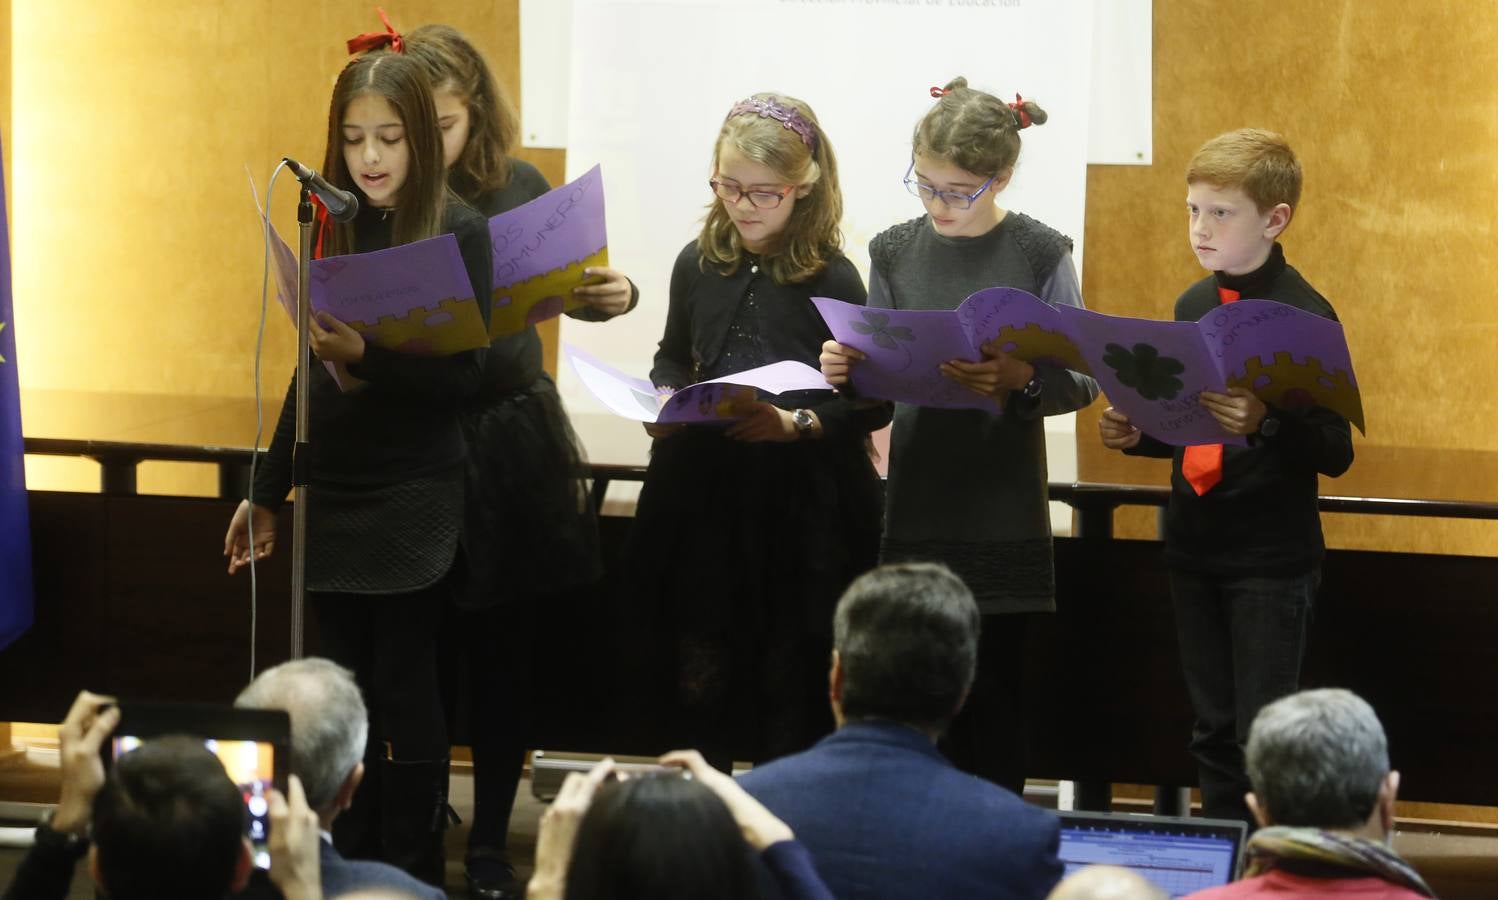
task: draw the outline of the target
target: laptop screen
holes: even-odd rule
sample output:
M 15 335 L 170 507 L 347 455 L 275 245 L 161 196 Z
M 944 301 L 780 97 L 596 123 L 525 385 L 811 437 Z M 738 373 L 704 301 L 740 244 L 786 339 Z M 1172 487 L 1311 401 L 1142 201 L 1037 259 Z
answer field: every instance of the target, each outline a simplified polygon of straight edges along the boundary
M 1060 857 L 1067 875 L 1088 865 L 1103 864 L 1131 868 L 1174 898 L 1229 882 L 1235 877 L 1247 826 L 1243 822 L 1112 813 L 1062 812 L 1057 813 L 1061 820 Z

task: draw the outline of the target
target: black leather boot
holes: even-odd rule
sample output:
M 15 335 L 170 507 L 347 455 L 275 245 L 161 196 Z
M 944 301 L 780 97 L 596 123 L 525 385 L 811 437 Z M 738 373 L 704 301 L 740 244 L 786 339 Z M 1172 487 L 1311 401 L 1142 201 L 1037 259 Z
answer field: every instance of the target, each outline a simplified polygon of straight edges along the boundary
M 380 826 L 384 860 L 403 869 L 424 882 L 440 888 L 445 886 L 446 867 L 444 837 L 447 821 L 447 804 L 449 759 L 405 761 L 382 760 L 381 804 Z

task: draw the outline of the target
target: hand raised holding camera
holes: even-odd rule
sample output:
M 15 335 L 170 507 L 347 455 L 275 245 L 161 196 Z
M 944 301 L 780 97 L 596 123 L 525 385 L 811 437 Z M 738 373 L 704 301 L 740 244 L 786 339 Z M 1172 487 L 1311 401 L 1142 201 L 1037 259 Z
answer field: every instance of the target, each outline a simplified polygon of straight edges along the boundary
M 54 831 L 83 835 L 90 824 L 93 799 L 105 782 L 105 773 L 100 749 L 120 721 L 120 712 L 114 698 L 81 690 L 59 730 L 61 783 L 59 803 L 49 825 Z
M 773 844 L 795 838 L 791 828 L 778 818 L 736 783 L 731 775 L 719 771 L 710 766 L 697 750 L 679 750 L 667 754 L 660 759 L 661 764 L 683 768 L 696 780 L 714 792 L 726 805 L 746 840 L 755 850 L 761 851 Z

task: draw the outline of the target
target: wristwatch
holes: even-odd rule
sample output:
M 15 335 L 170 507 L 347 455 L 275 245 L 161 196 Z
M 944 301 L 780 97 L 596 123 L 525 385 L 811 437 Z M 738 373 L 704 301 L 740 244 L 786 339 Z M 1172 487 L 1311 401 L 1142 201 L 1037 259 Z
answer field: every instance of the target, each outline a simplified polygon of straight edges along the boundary
M 1279 429 L 1281 424 L 1279 419 L 1271 413 L 1264 416 L 1257 430 L 1260 436 L 1266 438 L 1273 437 Z
M 1043 379 L 1037 370 L 1033 377 L 1022 387 L 1022 394 L 1027 398 L 1033 400 L 1038 399 L 1042 392 L 1044 384 Z
M 791 415 L 793 423 L 797 431 L 799 437 L 808 437 L 812 434 L 815 423 L 815 418 L 809 410 L 805 409 L 794 409 Z

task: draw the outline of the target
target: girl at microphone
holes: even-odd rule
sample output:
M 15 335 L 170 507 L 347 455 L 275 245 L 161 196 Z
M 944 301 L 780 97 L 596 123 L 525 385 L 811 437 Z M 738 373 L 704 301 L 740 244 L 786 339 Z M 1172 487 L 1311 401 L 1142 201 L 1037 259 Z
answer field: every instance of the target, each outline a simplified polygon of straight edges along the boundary
M 480 349 L 438 358 L 405 355 L 367 344 L 356 330 L 322 314 L 311 325 L 311 347 L 321 361 L 340 364 L 365 384 L 342 392 L 322 365 L 311 366 L 306 583 L 324 654 L 354 671 L 370 707 L 370 724 L 362 785 L 350 811 L 338 817 L 335 837 L 344 854 L 387 859 L 433 885 L 442 885 L 448 742 L 438 690 L 436 640 L 459 550 L 463 511 L 463 441 L 459 411 L 482 386 L 485 353 Z M 352 223 L 334 223 L 321 211 L 316 232 L 317 257 L 369 252 L 452 232 L 486 320 L 492 280 L 487 222 L 446 190 L 438 119 L 423 67 L 398 52 L 379 50 L 351 60 L 335 82 L 322 172 L 331 184 L 355 192 L 361 208 Z M 230 573 L 270 554 L 276 541 L 276 514 L 291 486 L 296 384 L 294 377 L 266 459 L 258 471 L 251 498 L 240 504 L 224 542 Z

